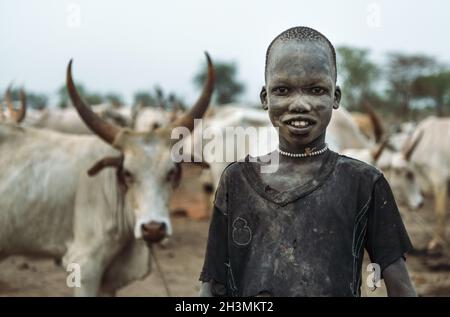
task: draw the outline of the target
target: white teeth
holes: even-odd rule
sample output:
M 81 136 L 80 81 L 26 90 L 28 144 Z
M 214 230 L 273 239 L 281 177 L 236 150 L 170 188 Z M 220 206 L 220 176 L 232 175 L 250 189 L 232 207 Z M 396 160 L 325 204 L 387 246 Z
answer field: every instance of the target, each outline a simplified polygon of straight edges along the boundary
M 299 127 L 305 127 L 309 125 L 309 122 L 303 120 L 301 121 L 293 121 L 290 123 L 292 126 Z

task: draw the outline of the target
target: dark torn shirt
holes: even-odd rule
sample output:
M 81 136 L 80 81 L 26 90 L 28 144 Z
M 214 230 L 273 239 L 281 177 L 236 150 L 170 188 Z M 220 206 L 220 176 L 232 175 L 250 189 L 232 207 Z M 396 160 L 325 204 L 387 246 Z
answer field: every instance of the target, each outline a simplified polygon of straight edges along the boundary
M 204 265 L 200 278 L 204 282 L 214 281 L 216 285 L 224 284 L 227 296 L 254 296 L 266 292 L 274 296 L 360 296 L 361 270 L 365 247 L 372 262 L 379 264 L 381 271 L 404 255 L 412 246 L 404 226 L 390 188 L 381 172 L 366 163 L 328 151 L 318 177 L 303 185 L 280 193 L 263 183 L 259 175 L 259 165 L 248 160 L 231 164 L 223 173 L 216 194 Z

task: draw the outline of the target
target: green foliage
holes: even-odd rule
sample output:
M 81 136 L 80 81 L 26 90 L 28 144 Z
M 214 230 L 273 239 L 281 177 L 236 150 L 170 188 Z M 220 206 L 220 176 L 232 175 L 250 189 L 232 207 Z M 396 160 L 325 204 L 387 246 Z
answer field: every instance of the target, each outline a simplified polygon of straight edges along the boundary
M 157 85 L 153 89 L 153 93 L 150 91 L 139 91 L 134 94 L 133 103 L 136 106 L 140 104 L 143 107 L 160 107 L 167 110 L 174 109 L 185 109 L 186 107 L 183 99 L 172 92 L 169 92 L 167 95 L 161 87 Z
M 430 75 L 420 76 L 415 79 L 412 84 L 412 96 L 416 98 L 423 98 L 421 99 L 429 98 L 433 101 L 437 116 L 444 116 L 446 111 L 445 108 L 449 110 L 450 106 L 450 70 L 444 70 Z
M 76 87 L 78 92 L 85 102 L 90 105 L 96 105 L 102 103 L 105 99 L 100 94 L 96 93 L 91 93 L 87 91 L 86 90 L 83 85 L 77 83 Z M 58 105 L 58 107 L 62 108 L 66 108 L 69 104 L 69 99 L 68 92 L 66 86 L 67 85 L 63 85 L 58 89 L 57 93 L 59 98 Z
M 215 61 L 214 64 L 216 75 L 215 89 L 214 96 L 216 103 L 220 105 L 228 103 L 235 102 L 240 94 L 241 94 L 245 91 L 245 87 L 243 83 L 238 81 L 237 76 L 237 65 L 234 63 Z M 195 85 L 200 89 L 202 88 L 207 77 L 207 67 L 202 65 L 202 68 L 197 75 L 193 79 Z
M 109 103 L 114 107 L 117 108 L 121 107 L 124 103 L 121 96 L 112 92 L 109 92 L 111 93 L 107 93 L 104 97 L 104 100 Z
M 405 116 L 408 117 L 410 113 L 411 103 L 413 97 L 413 84 L 419 77 L 428 75 L 434 72 L 438 67 L 437 61 L 433 58 L 428 56 L 415 54 L 416 55 L 411 55 L 399 53 L 390 53 L 388 56 L 388 61 L 386 67 L 386 77 L 388 84 L 388 88 L 386 92 L 387 97 L 390 103 L 396 108 Z
M 26 97 L 27 108 L 28 107 L 34 109 L 43 109 L 47 106 L 48 98 L 45 94 L 39 93 L 35 93 L 30 91 L 24 90 Z M 19 94 L 20 90 L 20 88 L 16 88 L 12 87 L 10 91 L 12 100 L 17 102 L 20 98 Z M 3 95 L 2 98 L 3 100 Z
M 337 52 L 338 74 L 342 81 L 341 85 L 342 93 L 342 104 L 350 110 L 360 110 L 362 103 L 367 96 L 374 94 L 373 88 L 380 76 L 381 72 L 380 68 L 369 59 L 369 50 L 365 49 L 354 48 L 346 46 L 337 47 Z

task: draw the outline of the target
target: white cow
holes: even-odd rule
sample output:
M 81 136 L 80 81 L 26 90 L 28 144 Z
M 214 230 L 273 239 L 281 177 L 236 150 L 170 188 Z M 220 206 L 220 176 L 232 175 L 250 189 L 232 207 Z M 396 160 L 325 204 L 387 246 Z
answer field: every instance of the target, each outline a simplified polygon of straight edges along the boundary
M 72 108 L 62 109 L 47 109 L 30 111 L 23 125 L 38 128 L 42 128 L 72 134 L 92 134 L 92 132 L 84 123 L 80 118 L 76 110 Z M 131 127 L 131 111 L 124 107 L 124 109 L 113 109 L 109 104 L 101 104 L 93 107 L 93 111 L 102 118 L 111 123 L 124 127 Z M 123 114 L 118 111 L 123 111 L 129 115 Z
M 0 123 L 0 258 L 12 255 L 44 255 L 62 259 L 66 268 L 80 268 L 80 286 L 74 289 L 76 296 L 96 296 L 100 291 L 113 295 L 117 289 L 136 279 L 145 277 L 149 273 L 150 257 L 145 242 L 154 244 L 172 232 L 168 209 L 172 187 L 179 177 L 180 167 L 172 160 L 170 148 L 173 142 L 170 138 L 172 128 L 179 127 L 193 128 L 193 119 L 201 118 L 208 106 L 214 83 L 214 70 L 208 55 L 208 78 L 201 96 L 196 105 L 185 115 L 169 126 L 159 128 L 151 133 L 141 133 L 111 125 L 96 115 L 80 98 L 71 77 L 71 62 L 68 67 L 67 86 L 71 99 L 81 118 L 97 136 L 69 135 L 46 130 L 22 127 L 12 124 Z
M 134 130 L 139 131 L 150 131 L 169 124 L 177 117 L 177 112 L 169 112 L 160 107 L 156 108 L 138 106 L 134 114 L 134 118 L 135 117 L 133 126 Z
M 383 169 L 390 174 L 393 185 L 401 189 L 405 196 L 409 196 L 414 195 L 415 188 L 411 188 L 411 184 L 417 180 L 421 190 L 434 196 L 436 219 L 436 225 L 433 238 L 428 245 L 429 250 L 434 251 L 440 251 L 446 243 L 445 233 L 448 204 L 448 185 L 450 181 L 450 118 L 444 118 L 430 117 L 420 122 L 407 146 L 408 150 L 393 155 L 390 166 Z

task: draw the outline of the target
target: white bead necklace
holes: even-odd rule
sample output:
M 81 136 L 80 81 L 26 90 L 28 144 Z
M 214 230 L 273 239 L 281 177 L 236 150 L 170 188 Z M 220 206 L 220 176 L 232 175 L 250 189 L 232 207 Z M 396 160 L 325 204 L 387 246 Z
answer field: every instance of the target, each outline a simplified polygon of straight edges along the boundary
M 305 149 L 305 153 L 291 153 L 283 151 L 278 148 L 277 151 L 281 154 L 285 156 L 297 158 L 300 158 L 314 156 L 319 155 L 327 151 L 328 150 L 328 146 L 329 145 L 325 144 L 324 148 L 321 149 L 316 151 L 310 151 L 309 148 Z

